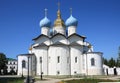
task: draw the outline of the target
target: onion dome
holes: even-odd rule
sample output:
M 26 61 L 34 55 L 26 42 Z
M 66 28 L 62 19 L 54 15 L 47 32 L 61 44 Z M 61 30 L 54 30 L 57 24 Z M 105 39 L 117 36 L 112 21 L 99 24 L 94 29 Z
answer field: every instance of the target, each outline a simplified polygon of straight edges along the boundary
M 40 27 L 50 27 L 51 26 L 51 22 L 47 17 L 47 9 L 45 9 L 45 16 L 40 22 Z
M 77 26 L 78 22 L 78 20 L 72 16 L 72 8 L 70 9 L 71 11 L 70 10 L 71 14 L 70 16 L 66 21 L 66 23 L 65 23 L 67 27 L 72 26 Z
M 50 20 L 46 17 L 44 18 L 40 21 L 40 27 L 50 27 L 51 25 L 51 24 Z
M 75 18 L 71 15 L 66 21 L 66 23 L 65 23 L 67 27 L 72 26 L 77 26 L 78 22 L 76 18 Z

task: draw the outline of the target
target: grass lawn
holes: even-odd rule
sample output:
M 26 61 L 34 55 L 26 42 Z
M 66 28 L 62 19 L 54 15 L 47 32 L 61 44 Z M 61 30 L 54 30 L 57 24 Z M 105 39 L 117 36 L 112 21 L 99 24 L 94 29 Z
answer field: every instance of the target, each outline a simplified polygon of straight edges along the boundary
M 73 80 L 63 81 L 63 83 L 65 82 L 66 83 L 92 83 L 105 82 L 118 82 L 118 81 L 106 79 L 97 79 L 85 78 L 86 79 Z
M 24 79 L 25 78 L 0 78 L 0 83 L 23 83 Z

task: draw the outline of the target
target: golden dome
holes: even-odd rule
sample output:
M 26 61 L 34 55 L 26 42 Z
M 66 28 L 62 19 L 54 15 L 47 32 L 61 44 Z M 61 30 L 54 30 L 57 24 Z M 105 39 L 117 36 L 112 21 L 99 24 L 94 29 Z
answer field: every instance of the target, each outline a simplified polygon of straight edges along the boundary
M 64 20 L 62 20 L 60 10 L 58 10 L 57 13 L 57 18 L 54 23 L 54 27 L 58 26 L 62 26 L 65 27 Z

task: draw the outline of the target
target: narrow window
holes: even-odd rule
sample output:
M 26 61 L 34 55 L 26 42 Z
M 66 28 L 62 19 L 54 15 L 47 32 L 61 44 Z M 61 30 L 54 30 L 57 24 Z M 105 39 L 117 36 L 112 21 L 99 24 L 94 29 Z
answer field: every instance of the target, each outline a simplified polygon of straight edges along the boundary
M 42 57 L 40 57 L 40 63 L 42 63 Z
M 57 62 L 60 63 L 60 56 L 57 57 Z
M 95 66 L 95 59 L 93 58 L 91 58 L 91 66 Z
M 22 68 L 26 68 L 26 61 L 24 59 L 22 62 Z
M 15 63 L 16 62 L 12 63 L 15 64 Z
M 75 63 L 77 63 L 77 57 L 75 57 Z
M 67 57 L 67 63 L 69 63 L 69 57 Z

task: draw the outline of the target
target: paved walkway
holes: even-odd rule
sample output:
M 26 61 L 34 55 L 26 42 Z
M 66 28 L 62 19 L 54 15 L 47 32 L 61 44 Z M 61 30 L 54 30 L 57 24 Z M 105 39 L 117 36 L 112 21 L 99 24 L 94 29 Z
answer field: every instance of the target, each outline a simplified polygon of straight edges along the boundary
M 57 83 L 63 80 L 67 80 L 78 79 L 83 79 L 81 78 L 71 78 L 59 79 L 48 78 L 44 78 L 47 80 L 39 81 L 34 82 L 37 83 Z M 120 76 L 109 76 L 105 77 L 95 77 L 96 78 L 101 79 L 105 79 L 116 80 L 120 80 Z M 120 82 L 119 81 L 119 83 L 120 83 Z M 94 77 L 93 77 L 93 78 L 94 78 Z
M 36 83 L 56 83 L 61 81 L 61 79 L 48 79 L 47 80 L 39 81 L 34 82 Z
M 68 80 L 79 79 L 83 79 L 81 78 L 71 78 L 59 79 L 49 78 L 45 78 L 45 80 L 41 81 L 42 80 L 34 82 L 37 83 L 57 83 L 63 80 Z

